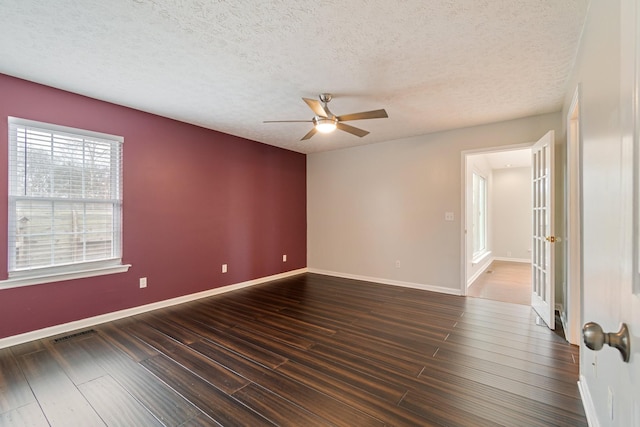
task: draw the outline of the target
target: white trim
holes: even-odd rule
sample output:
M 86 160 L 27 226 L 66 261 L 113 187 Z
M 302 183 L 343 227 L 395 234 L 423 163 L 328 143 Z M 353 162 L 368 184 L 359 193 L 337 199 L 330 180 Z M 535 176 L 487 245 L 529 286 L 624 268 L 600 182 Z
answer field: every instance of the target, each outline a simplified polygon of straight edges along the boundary
M 462 156 L 464 157 L 469 155 L 486 154 L 507 151 L 512 151 L 531 148 L 536 141 L 532 141 L 530 142 L 519 143 L 500 146 L 490 147 L 486 147 L 461 151 Z
M 124 144 L 124 137 L 122 136 L 93 131 L 77 128 L 53 124 L 51 123 L 36 121 L 9 116 L 8 121 L 9 124 L 16 124 L 14 125 L 36 128 L 40 130 L 52 131 L 62 133 L 74 135 L 81 135 L 86 137 L 99 139 L 107 141 L 116 141 Z
M 468 156 L 480 154 L 485 154 L 495 152 L 508 151 L 531 148 L 535 142 L 525 142 L 527 143 L 511 144 L 502 146 L 481 148 L 461 151 L 461 186 L 460 190 L 461 204 L 461 217 L 465 219 L 460 222 L 461 239 L 460 276 L 460 287 L 458 295 L 467 295 L 467 267 L 469 264 L 469 254 L 467 253 L 468 239 L 467 217 L 469 206 L 467 206 L 467 160 Z
M 521 258 L 501 257 L 494 257 L 494 260 L 497 261 L 518 262 L 516 263 L 527 263 L 529 264 L 533 261 L 529 258 L 525 258 L 527 259 Z
M 460 170 L 461 174 L 461 185 L 460 192 L 461 204 L 460 219 L 460 270 L 461 286 L 459 290 L 460 295 L 466 296 L 468 287 L 467 280 L 468 255 L 467 244 L 468 237 L 467 234 L 468 217 L 467 206 L 467 156 L 468 156 L 464 150 L 461 154 L 461 166 Z
M 491 169 L 487 174 L 473 165 L 472 170 L 472 183 L 471 191 L 472 195 L 471 216 L 473 218 L 470 225 L 471 229 L 472 265 L 479 263 L 484 257 L 489 256 L 491 252 L 489 248 L 489 220 L 488 216 L 489 208 L 489 177 L 492 173 Z M 483 231 L 483 247 L 474 252 L 475 246 L 475 237 L 476 228 Z M 482 216 L 482 224 L 478 224 L 478 228 L 473 226 L 476 220 Z M 481 178 L 477 180 L 478 184 L 477 189 L 479 194 L 476 194 L 476 177 Z M 473 203 L 474 198 L 483 204 L 477 203 Z M 484 191 L 480 191 L 481 187 Z
M 582 136 L 580 106 L 582 89 L 579 83 L 574 92 L 571 104 L 566 117 L 566 135 L 564 197 L 564 231 L 566 240 L 563 246 L 565 261 L 565 268 L 563 278 L 564 302 L 566 306 L 566 312 L 564 312 L 563 323 L 566 339 L 572 344 L 579 345 L 581 340 L 581 329 L 582 257 L 582 176 L 581 168 Z
M 492 258 L 491 258 L 484 262 L 486 263 L 481 267 L 471 276 L 467 282 L 467 288 L 473 284 L 477 278 L 486 271 L 489 266 L 490 266 L 494 259 Z
M 633 218 L 632 222 L 633 226 L 633 261 L 632 259 L 633 273 L 632 292 L 636 295 L 640 295 L 640 175 L 638 171 L 640 168 L 640 151 L 637 146 L 640 142 L 640 44 L 637 40 L 640 35 L 640 7 L 635 6 L 635 11 L 635 55 L 635 66 L 633 82 L 632 112 L 633 132 L 632 144 L 633 150 L 633 194 L 632 198 L 633 202 Z
M 472 261 L 471 264 L 472 266 L 480 264 L 488 257 L 490 257 L 492 252 L 490 250 L 484 249 L 484 250 L 476 254 L 472 257 Z
M 570 343 L 570 342 L 568 335 L 568 331 L 567 333 L 569 326 L 568 321 L 565 310 L 563 305 L 559 304 L 556 304 L 556 309 L 560 314 L 560 322 L 561 322 L 565 337 L 565 340 Z
M 580 379 L 577 383 L 589 427 L 600 427 L 600 425 L 597 417 L 597 413 L 589 390 L 587 385 L 586 378 L 581 375 Z
M 450 288 L 425 284 L 410 282 L 399 281 L 388 279 L 364 276 L 318 269 L 309 268 L 307 272 L 318 274 L 350 279 L 372 282 L 383 284 L 403 287 L 435 292 L 459 296 L 461 295 L 460 290 L 455 288 Z
M 72 331 L 79 329 L 91 327 L 100 324 L 175 305 L 211 296 L 260 284 L 271 281 L 289 277 L 307 272 L 306 268 L 300 269 L 238 283 L 178 297 L 141 306 L 131 308 L 70 322 L 0 339 L 0 349 Z
M 49 283 L 84 278 L 127 272 L 131 266 L 130 264 L 119 264 L 117 265 L 105 266 L 85 269 L 76 271 L 57 273 L 52 273 L 34 276 L 25 276 L 11 277 L 8 279 L 0 281 L 0 289 L 5 289 Z
M 128 271 L 128 266 L 122 266 L 122 244 L 121 240 L 122 224 L 122 147 L 125 137 L 12 117 L 8 117 L 9 179 L 8 214 L 8 281 L 4 287 L 8 288 L 123 272 Z M 56 207 L 60 204 L 64 206 L 72 204 L 82 205 L 80 216 L 81 222 L 86 220 L 88 204 L 111 208 L 112 212 L 112 221 L 104 220 L 88 228 L 86 224 L 74 232 L 79 241 L 65 239 L 57 244 L 55 238 L 72 232 L 56 225 L 54 219 Z M 36 232 L 42 224 L 50 223 L 45 234 L 51 237 L 51 243 L 45 245 L 45 250 L 32 259 L 28 257 L 21 261 L 18 251 L 22 244 L 28 255 L 31 251 L 31 244 L 21 238 L 20 215 L 39 216 L 34 213 L 28 214 L 18 207 L 21 202 L 43 203 L 42 220 L 35 222 Z M 83 176 L 74 180 L 70 189 L 62 189 L 57 195 L 53 184 L 42 192 L 37 189 L 34 194 L 28 180 L 28 170 L 52 167 L 56 160 L 71 160 L 75 171 Z M 86 173 L 95 167 L 94 161 L 87 161 L 87 147 L 99 144 L 108 147 L 109 161 L 99 163 L 108 168 L 110 183 L 108 195 L 85 193 Z M 99 232 L 110 236 L 111 245 L 104 247 L 109 253 L 97 261 L 88 259 L 86 250 L 87 236 L 93 232 Z M 40 146 L 42 138 L 46 138 L 45 147 L 51 154 L 43 158 L 27 155 L 36 146 Z M 62 261 L 58 255 L 73 248 L 73 261 Z M 21 236 L 25 239 L 33 239 L 34 234 L 28 228 Z M 79 242 L 83 244 L 81 250 L 76 253 L 74 245 Z M 18 155 L 19 147 L 24 150 L 24 156 Z M 42 229 L 34 235 L 41 235 Z M 39 133 L 41 137 L 30 134 Z

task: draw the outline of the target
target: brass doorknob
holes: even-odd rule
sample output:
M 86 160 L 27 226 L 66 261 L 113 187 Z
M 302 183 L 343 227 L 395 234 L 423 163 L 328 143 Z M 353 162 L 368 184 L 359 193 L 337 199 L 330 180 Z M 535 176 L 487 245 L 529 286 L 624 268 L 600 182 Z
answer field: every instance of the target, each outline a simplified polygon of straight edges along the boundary
M 556 237 L 554 236 L 548 236 L 544 239 L 552 243 L 555 243 L 556 241 Z
M 622 324 L 619 331 L 615 333 L 604 333 L 602 327 L 598 324 L 594 322 L 589 322 L 584 325 L 583 330 L 583 339 L 586 346 L 591 350 L 598 351 L 606 344 L 619 350 L 624 362 L 628 362 L 630 358 L 630 338 L 628 328 L 625 323 Z

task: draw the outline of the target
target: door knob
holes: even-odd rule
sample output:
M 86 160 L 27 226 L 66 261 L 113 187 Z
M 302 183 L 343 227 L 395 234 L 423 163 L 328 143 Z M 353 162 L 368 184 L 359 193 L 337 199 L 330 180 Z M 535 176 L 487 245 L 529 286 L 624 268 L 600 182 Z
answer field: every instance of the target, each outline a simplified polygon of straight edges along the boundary
M 624 362 L 628 362 L 630 358 L 630 338 L 627 325 L 623 323 L 619 331 L 615 333 L 604 333 L 600 325 L 594 322 L 589 322 L 584 325 L 583 330 L 583 339 L 586 346 L 590 349 L 596 351 L 602 349 L 603 345 L 606 344 L 619 350 Z

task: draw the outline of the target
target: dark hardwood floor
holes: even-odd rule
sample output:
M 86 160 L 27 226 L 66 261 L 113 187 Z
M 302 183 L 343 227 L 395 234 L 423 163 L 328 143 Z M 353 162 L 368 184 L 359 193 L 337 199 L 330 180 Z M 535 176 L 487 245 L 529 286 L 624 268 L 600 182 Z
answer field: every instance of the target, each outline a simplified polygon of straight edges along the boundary
M 458 297 L 404 288 L 310 274 L 305 274 L 97 326 L 76 336 L 48 338 L 0 350 L 0 426 L 250 426 L 273 425 L 302 426 L 330 425 L 343 426 L 587 426 L 576 383 L 578 376 L 578 350 L 544 327 L 536 326 L 530 307 L 482 299 Z

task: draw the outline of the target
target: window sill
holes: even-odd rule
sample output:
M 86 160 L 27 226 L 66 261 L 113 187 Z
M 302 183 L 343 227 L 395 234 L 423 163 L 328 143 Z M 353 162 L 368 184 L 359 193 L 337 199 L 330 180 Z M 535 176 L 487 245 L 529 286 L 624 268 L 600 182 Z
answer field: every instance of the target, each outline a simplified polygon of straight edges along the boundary
M 491 251 L 484 251 L 474 255 L 471 262 L 472 266 L 474 266 L 480 263 L 485 260 L 485 259 L 491 255 Z
M 130 264 L 119 264 L 117 265 L 105 266 L 85 269 L 67 272 L 45 274 L 39 275 L 28 275 L 22 274 L 17 277 L 11 277 L 8 279 L 0 281 L 0 289 L 5 289 L 63 281 L 107 275 L 127 272 L 131 266 Z

